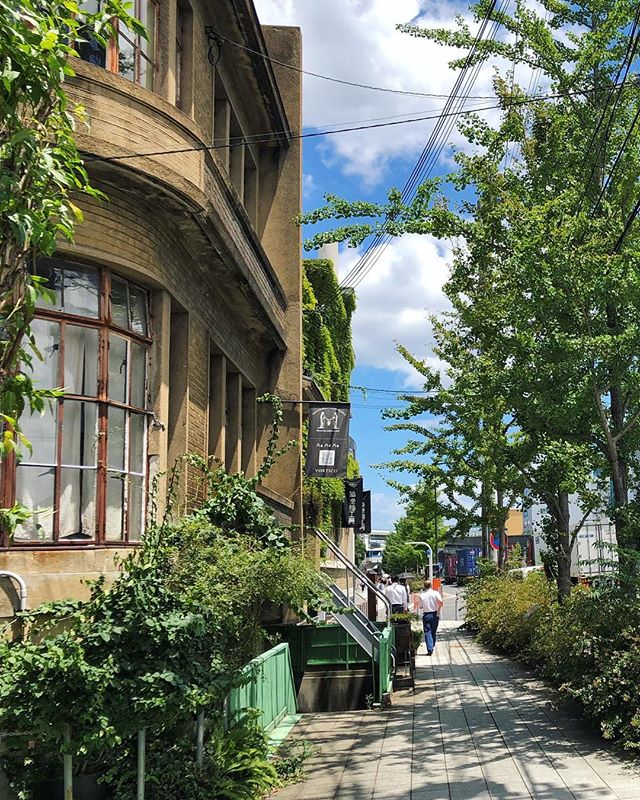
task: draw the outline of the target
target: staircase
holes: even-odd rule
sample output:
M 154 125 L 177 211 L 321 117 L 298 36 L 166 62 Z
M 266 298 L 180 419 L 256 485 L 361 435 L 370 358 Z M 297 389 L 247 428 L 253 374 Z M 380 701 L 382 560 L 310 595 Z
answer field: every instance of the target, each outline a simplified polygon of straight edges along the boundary
M 333 583 L 328 587 L 336 609 L 332 613 L 332 617 L 363 650 L 369 655 L 376 667 L 375 700 L 381 704 L 389 693 L 395 667 L 395 657 L 393 649 L 393 629 L 390 624 L 391 606 L 387 598 L 354 563 L 349 560 L 331 538 L 317 528 L 313 531 L 321 542 L 344 567 L 346 575 L 346 585 L 344 589 Z M 356 588 L 357 584 L 364 585 L 366 589 L 372 591 L 383 604 L 385 609 L 386 625 L 382 629 L 374 622 L 368 619 L 359 606 Z
M 378 644 L 383 632 L 364 615 L 360 609 L 353 605 L 344 592 L 335 584 L 331 584 L 329 588 L 335 607 L 346 609 L 349 613 L 332 612 L 332 616 L 341 626 L 373 660 L 377 661 Z

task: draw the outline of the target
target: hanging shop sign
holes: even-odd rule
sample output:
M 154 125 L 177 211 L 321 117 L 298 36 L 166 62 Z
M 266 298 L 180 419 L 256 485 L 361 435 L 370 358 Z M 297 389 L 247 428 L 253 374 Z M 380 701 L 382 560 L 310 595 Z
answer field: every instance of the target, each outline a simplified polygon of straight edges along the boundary
M 336 403 L 329 405 L 325 403 L 309 403 L 309 425 L 306 466 L 306 475 L 310 477 L 345 478 L 347 473 L 347 463 L 349 447 L 349 429 L 350 407 L 349 403 Z
M 361 520 L 360 533 L 371 533 L 372 528 L 371 523 L 371 494 L 370 490 L 362 491 L 361 508 Z
M 343 508 L 342 521 L 343 527 L 350 528 L 360 531 L 362 523 L 362 506 L 363 480 L 361 477 L 353 479 L 344 479 L 345 494 L 343 504 Z

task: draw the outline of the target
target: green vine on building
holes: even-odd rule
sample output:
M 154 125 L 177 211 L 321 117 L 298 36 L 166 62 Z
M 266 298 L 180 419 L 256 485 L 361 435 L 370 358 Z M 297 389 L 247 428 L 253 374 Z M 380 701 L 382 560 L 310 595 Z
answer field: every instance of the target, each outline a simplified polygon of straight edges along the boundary
M 351 373 L 355 365 L 355 358 L 352 343 L 351 321 L 355 308 L 355 292 L 351 289 L 341 290 L 332 261 L 325 259 L 304 259 L 303 264 L 303 367 L 306 374 L 313 378 L 327 400 L 348 401 Z
M 303 265 L 303 367 L 305 374 L 312 378 L 327 401 L 348 401 L 351 373 L 355 365 L 355 357 L 353 349 L 351 324 L 356 305 L 354 290 L 340 288 L 332 260 L 326 259 L 304 259 Z M 305 517 L 309 525 L 320 527 L 326 531 L 335 531 L 341 527 L 341 510 L 344 497 L 344 487 L 341 479 L 305 478 L 304 487 Z M 350 454 L 348 466 L 348 477 L 356 477 L 360 473 L 358 462 Z

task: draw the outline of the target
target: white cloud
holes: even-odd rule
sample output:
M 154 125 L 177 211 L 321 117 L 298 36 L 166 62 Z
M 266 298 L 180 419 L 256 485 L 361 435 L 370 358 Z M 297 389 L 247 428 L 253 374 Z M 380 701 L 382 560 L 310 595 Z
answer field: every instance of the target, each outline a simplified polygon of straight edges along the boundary
M 311 196 L 312 192 L 315 190 L 316 186 L 315 180 L 312 174 L 308 173 L 303 173 L 302 186 L 303 195 L 305 198 Z
M 377 492 L 373 491 L 371 497 L 373 528 L 380 530 L 393 530 L 394 524 L 405 512 L 405 506 L 397 493 L 390 490 L 389 492 Z
M 304 68 L 311 71 L 360 83 L 406 90 L 448 95 L 458 74 L 448 69 L 448 62 L 462 53 L 394 30 L 396 24 L 414 22 L 422 26 L 455 27 L 454 16 L 464 10 L 464 5 L 447 0 L 439 0 L 425 8 L 424 0 L 278 0 L 255 0 L 262 24 L 298 25 L 302 28 Z M 320 147 L 324 162 L 360 179 L 371 186 L 389 177 L 387 173 L 391 158 L 407 158 L 407 176 L 412 162 L 422 149 L 435 122 L 420 122 L 340 135 L 324 139 Z M 404 114 L 419 116 L 435 113 L 443 107 L 445 99 L 418 98 L 373 91 L 332 83 L 309 76 L 304 76 L 304 124 L 311 126 L 334 124 Z M 491 95 L 492 68 L 488 65 L 481 69 L 473 89 L 473 95 Z M 455 133 L 449 139 L 460 142 Z
M 432 353 L 433 334 L 428 315 L 446 310 L 448 302 L 442 291 L 442 287 L 448 276 L 448 264 L 450 252 L 443 243 L 428 235 L 408 235 L 391 241 L 370 273 L 357 288 L 357 307 L 352 324 L 357 366 L 372 366 L 397 371 L 403 375 L 405 388 L 419 389 L 424 382 L 423 377 L 403 359 L 396 349 L 395 342 L 403 345 L 417 358 L 424 359 L 435 367 L 438 363 Z M 339 276 L 344 277 L 357 261 L 359 254 L 357 250 L 347 250 L 340 255 Z

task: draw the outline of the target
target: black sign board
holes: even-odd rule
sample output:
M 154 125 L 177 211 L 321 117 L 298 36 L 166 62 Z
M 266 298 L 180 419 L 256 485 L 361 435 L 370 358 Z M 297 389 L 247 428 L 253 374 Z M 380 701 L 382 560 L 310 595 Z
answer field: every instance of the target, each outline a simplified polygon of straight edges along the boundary
M 313 477 L 344 478 L 347 473 L 347 463 L 349 444 L 349 429 L 350 407 L 349 403 L 309 403 L 309 426 L 306 468 L 306 475 Z
M 361 502 L 361 520 L 360 533 L 371 533 L 372 528 L 371 525 L 371 494 L 370 490 L 362 491 Z
M 343 504 L 343 517 L 342 522 L 344 528 L 353 528 L 357 531 L 360 531 L 362 523 L 362 508 L 363 480 L 361 477 L 354 479 L 344 479 L 345 493 L 345 498 Z

